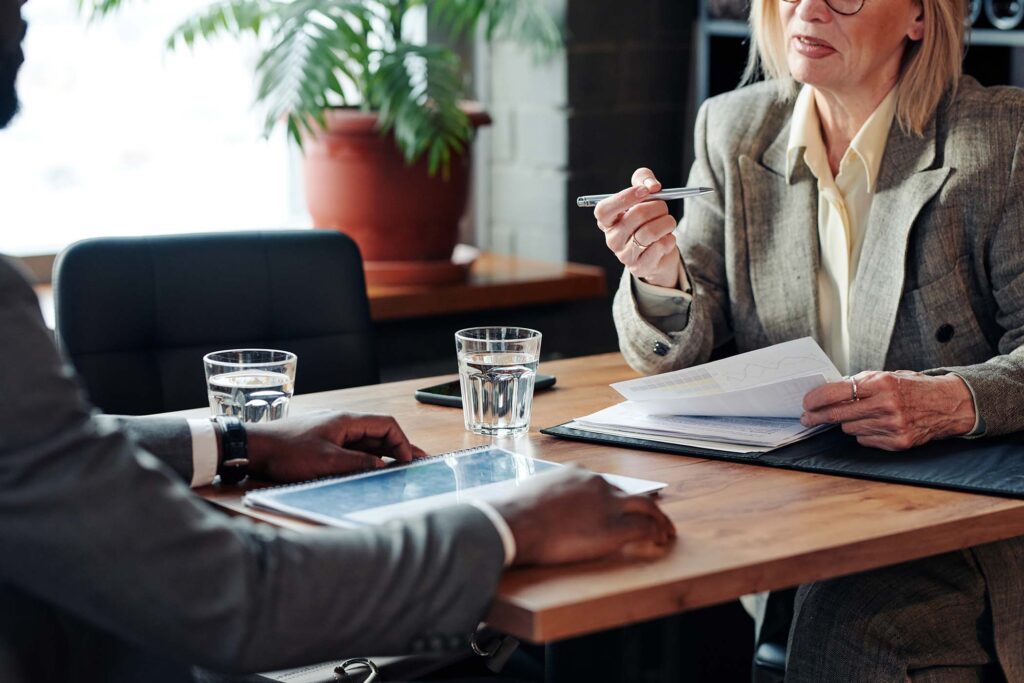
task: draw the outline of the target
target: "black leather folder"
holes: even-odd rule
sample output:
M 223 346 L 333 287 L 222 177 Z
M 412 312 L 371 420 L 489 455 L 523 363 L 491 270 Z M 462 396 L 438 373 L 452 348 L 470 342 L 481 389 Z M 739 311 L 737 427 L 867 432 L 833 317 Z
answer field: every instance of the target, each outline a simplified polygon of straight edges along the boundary
M 1018 498 L 1024 498 L 1024 433 L 992 438 L 940 440 L 902 452 L 890 452 L 862 446 L 838 429 L 833 429 L 796 443 L 764 453 L 734 453 L 662 443 L 643 439 L 608 435 L 577 429 L 564 424 L 541 430 L 546 435 L 628 448 L 655 451 L 804 471 Z

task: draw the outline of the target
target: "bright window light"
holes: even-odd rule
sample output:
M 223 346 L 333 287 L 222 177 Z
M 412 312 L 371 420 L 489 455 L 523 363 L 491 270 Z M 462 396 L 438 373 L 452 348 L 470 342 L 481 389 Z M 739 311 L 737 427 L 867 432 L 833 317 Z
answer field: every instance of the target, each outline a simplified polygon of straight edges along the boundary
M 17 255 L 53 254 L 73 241 L 90 236 L 297 227 L 309 226 L 302 193 L 298 158 L 279 130 L 269 140 L 263 139 L 261 115 L 253 107 L 252 66 L 257 56 L 255 45 L 228 38 L 190 50 L 165 51 L 165 38 L 180 21 L 211 2 L 207 0 L 129 1 L 119 14 L 90 25 L 78 14 L 73 0 L 27 3 L 23 11 L 30 25 L 25 44 L 26 61 L 18 80 L 23 111 L 0 137 L 0 252 Z

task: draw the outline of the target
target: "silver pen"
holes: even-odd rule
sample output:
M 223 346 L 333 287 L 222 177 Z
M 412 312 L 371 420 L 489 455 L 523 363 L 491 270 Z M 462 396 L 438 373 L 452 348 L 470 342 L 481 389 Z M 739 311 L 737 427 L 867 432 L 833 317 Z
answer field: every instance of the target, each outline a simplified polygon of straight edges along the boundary
M 645 201 L 661 199 L 668 200 L 693 197 L 709 193 L 714 192 L 714 188 L 702 187 L 683 187 L 681 188 L 670 188 L 654 193 L 650 194 L 641 201 Z M 607 198 L 614 196 L 614 194 L 602 194 L 598 195 L 588 195 L 578 197 L 576 201 L 578 207 L 593 207 L 599 202 Z

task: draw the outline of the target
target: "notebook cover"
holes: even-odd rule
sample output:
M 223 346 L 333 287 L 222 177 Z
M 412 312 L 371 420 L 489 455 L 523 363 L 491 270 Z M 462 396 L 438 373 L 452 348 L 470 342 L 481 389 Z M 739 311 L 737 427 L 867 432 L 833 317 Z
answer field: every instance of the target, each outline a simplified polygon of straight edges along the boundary
M 852 437 L 835 428 L 793 444 L 765 453 L 741 454 L 667 444 L 643 439 L 608 435 L 571 428 L 563 424 L 540 430 L 542 434 L 601 444 L 761 465 L 803 471 L 1017 498 L 1024 498 L 1024 434 L 978 439 L 950 439 L 932 442 L 906 451 L 892 452 L 860 446 Z

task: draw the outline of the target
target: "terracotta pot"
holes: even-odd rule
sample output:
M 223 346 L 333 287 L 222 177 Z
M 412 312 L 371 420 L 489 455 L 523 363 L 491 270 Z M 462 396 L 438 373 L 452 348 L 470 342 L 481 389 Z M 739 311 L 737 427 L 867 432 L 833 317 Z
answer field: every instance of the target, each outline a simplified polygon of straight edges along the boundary
M 304 141 L 305 153 L 304 170 L 307 202 L 315 227 L 341 230 L 356 240 L 365 262 L 418 261 L 449 262 L 457 240 L 459 221 L 466 209 L 470 168 L 470 154 L 452 158 L 449 178 L 428 176 L 426 158 L 408 166 L 391 136 L 382 136 L 376 129 L 377 115 L 352 109 L 338 109 L 328 111 L 326 131 Z M 467 104 L 464 108 L 475 128 L 490 123 L 490 117 L 479 106 Z

